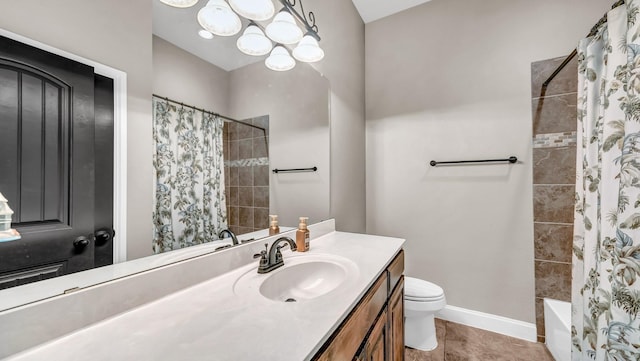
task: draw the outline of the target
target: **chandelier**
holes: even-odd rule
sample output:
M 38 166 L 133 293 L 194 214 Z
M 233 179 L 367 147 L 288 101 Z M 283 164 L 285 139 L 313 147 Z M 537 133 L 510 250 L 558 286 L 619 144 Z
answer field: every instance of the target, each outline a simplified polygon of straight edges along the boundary
M 265 65 L 270 69 L 277 71 L 286 71 L 295 67 L 296 60 L 309 63 L 321 60 L 324 56 L 324 52 L 319 46 L 318 28 L 315 22 L 315 16 L 313 12 L 305 13 L 301 0 L 278 0 L 283 6 L 276 15 L 273 0 L 208 0 L 206 5 L 197 13 L 197 21 L 202 28 L 199 33 L 203 38 L 212 39 L 214 35 L 223 36 L 234 36 L 242 30 L 242 23 L 240 16 L 250 21 L 236 43 L 239 50 L 245 54 L 252 56 L 263 56 L 269 54 L 265 61 Z M 159 0 L 165 4 L 179 8 L 186 8 L 196 5 L 199 0 Z M 301 13 L 294 8 L 298 2 Z M 299 27 L 298 23 L 302 25 L 305 31 Z M 270 21 L 266 26 L 261 24 Z M 289 47 L 293 48 L 290 55 Z

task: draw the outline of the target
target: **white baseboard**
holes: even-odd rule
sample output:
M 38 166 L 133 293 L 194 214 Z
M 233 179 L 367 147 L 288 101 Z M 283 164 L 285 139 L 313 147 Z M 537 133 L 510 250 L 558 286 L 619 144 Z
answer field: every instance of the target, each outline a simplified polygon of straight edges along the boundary
M 448 305 L 436 314 L 436 318 L 469 326 L 532 342 L 536 342 L 537 340 L 535 324 L 477 311 L 462 308 Z

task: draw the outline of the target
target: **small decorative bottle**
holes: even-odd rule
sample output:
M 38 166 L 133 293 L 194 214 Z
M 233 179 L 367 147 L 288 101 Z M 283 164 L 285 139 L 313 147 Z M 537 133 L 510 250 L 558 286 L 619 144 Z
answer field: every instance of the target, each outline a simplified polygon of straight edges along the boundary
M 278 216 L 276 215 L 269 215 L 270 219 L 269 236 L 272 236 L 277 234 L 281 232 L 280 231 L 278 224 Z
M 0 193 L 0 232 L 9 231 L 11 226 L 12 214 L 14 213 L 11 209 L 8 204 L 8 200 Z
M 299 221 L 300 221 L 298 229 L 296 233 L 296 246 L 298 252 L 305 252 L 309 250 L 310 246 L 310 234 L 307 225 L 308 217 L 300 217 Z
M 8 204 L 8 200 L 0 193 L 0 242 L 8 241 L 17 240 L 21 238 L 19 233 L 15 230 L 11 228 L 11 224 L 13 212 Z

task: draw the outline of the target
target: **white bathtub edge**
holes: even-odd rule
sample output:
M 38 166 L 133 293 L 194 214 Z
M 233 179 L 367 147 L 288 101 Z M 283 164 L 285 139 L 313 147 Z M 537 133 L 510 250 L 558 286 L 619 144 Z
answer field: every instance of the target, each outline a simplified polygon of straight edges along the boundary
M 548 309 L 552 310 L 558 317 L 561 322 L 567 328 L 565 329 L 570 330 L 571 320 L 571 303 L 569 302 L 548 298 L 544 298 L 543 302 L 545 309 L 545 314 Z
M 465 325 L 497 333 L 516 338 L 532 342 L 537 342 L 536 329 L 535 324 L 491 314 L 462 308 L 454 306 L 448 305 L 445 308 L 437 313 L 436 317 L 440 319 Z
M 544 298 L 545 342 L 550 353 L 556 361 L 569 361 L 571 358 L 571 303 L 554 299 Z

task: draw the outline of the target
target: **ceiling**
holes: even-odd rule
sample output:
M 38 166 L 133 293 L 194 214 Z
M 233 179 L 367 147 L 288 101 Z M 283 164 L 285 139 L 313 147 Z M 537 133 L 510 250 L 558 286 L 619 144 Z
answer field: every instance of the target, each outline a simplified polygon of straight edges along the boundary
M 429 1 L 431 0 L 352 0 L 360 15 L 364 22 L 368 23 L 394 14 Z

